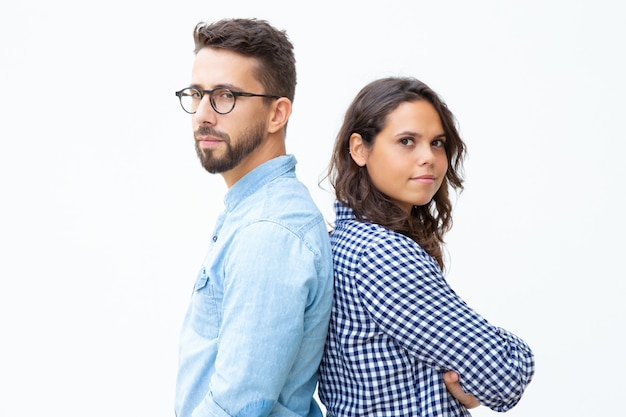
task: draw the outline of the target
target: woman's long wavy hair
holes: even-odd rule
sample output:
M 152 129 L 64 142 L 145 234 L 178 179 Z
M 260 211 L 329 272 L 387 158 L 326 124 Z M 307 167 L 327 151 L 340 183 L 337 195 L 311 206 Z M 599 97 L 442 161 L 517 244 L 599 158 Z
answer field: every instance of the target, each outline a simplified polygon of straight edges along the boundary
M 359 220 L 378 224 L 409 237 L 415 241 L 436 260 L 442 270 L 444 269 L 443 253 L 444 235 L 452 226 L 452 205 L 449 198 L 449 186 L 459 192 L 463 190 L 462 164 L 467 149 L 458 132 L 454 116 L 443 101 L 432 89 L 422 82 L 413 78 L 390 77 L 374 81 L 364 87 L 355 98 L 346 113 L 343 124 L 337 136 L 331 161 L 328 170 L 328 177 L 338 201 L 351 208 Z M 384 194 L 374 187 L 366 166 L 360 167 L 353 160 L 350 154 L 350 136 L 354 133 L 360 134 L 365 145 L 370 149 L 387 122 L 387 116 L 401 104 L 405 102 L 413 102 L 423 100 L 432 104 L 438 113 L 446 136 L 445 150 L 448 161 L 448 170 L 440 188 L 428 204 L 414 207 L 409 215 Z

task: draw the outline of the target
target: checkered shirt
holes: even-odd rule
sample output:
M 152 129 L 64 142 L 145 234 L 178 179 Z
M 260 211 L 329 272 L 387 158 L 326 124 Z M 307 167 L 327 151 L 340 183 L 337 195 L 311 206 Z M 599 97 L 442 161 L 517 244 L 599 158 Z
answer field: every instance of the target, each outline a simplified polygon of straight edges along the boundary
M 435 260 L 411 239 L 383 227 L 356 220 L 352 210 L 335 202 L 336 224 L 331 236 L 334 262 L 335 295 L 326 347 L 320 370 L 319 395 L 330 417 L 355 416 L 470 416 L 469 412 L 448 393 L 443 382 L 444 371 L 455 370 L 460 374 L 462 386 L 485 406 L 497 411 L 505 411 L 516 405 L 534 373 L 534 358 L 529 346 L 514 334 L 490 324 L 470 308 L 449 286 Z

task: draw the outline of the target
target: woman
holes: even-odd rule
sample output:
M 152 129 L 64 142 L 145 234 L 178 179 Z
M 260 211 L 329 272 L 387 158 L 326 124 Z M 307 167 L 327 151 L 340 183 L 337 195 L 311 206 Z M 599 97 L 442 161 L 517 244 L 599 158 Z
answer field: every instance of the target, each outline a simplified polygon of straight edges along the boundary
M 456 129 L 454 117 L 445 104 L 427 85 L 413 78 L 386 78 L 372 82 L 361 90 L 348 109 L 336 141 L 328 176 L 336 194 L 336 223 L 331 235 L 335 273 L 335 292 L 329 333 L 320 373 L 320 397 L 331 417 L 350 416 L 456 416 L 470 414 L 444 387 L 444 373 L 458 372 L 463 389 L 483 404 L 497 411 L 505 411 L 516 405 L 534 373 L 534 357 L 528 345 L 512 333 L 492 325 L 467 306 L 448 285 L 443 276 L 442 240 L 452 224 L 448 187 L 460 191 L 462 187 L 461 167 L 466 147 Z

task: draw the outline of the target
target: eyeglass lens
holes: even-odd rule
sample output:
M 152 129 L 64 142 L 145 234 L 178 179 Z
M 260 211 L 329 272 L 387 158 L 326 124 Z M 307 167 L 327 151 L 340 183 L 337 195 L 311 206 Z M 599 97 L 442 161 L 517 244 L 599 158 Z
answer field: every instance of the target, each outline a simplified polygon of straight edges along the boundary
M 204 94 L 209 94 L 210 101 L 213 108 L 216 112 L 223 114 L 229 113 L 234 108 L 235 102 L 235 96 L 229 89 L 215 89 L 211 93 L 205 92 Z M 182 90 L 179 96 L 181 105 L 185 111 L 192 114 L 196 112 L 203 97 L 203 93 L 200 90 L 192 88 L 187 88 Z

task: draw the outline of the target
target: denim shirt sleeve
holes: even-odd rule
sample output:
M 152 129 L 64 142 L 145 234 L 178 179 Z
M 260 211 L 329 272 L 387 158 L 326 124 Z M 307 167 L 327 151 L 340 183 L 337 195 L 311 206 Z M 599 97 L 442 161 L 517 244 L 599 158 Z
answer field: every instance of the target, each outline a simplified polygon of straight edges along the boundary
M 222 317 L 219 332 L 219 346 L 215 363 L 215 371 L 210 382 L 210 392 L 194 413 L 194 417 L 207 416 L 267 416 L 276 405 L 290 370 L 303 343 L 305 311 L 316 291 L 317 278 L 315 253 L 306 244 L 304 240 L 281 225 L 270 221 L 258 221 L 239 230 L 234 238 L 226 255 L 221 311 Z

